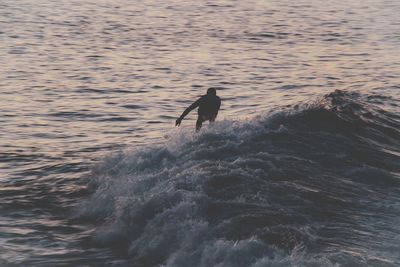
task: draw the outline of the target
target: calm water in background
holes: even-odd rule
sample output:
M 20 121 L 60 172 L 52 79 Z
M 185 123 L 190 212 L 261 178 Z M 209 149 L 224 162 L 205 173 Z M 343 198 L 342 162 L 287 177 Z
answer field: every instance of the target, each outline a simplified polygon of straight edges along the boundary
M 314 100 L 337 89 L 367 95 L 378 95 L 391 100 L 379 102 L 380 107 L 394 114 L 399 113 L 400 66 L 400 4 L 397 0 L 334 1 L 323 2 L 311 0 L 291 1 L 137 1 L 133 0 L 99 1 L 1 0 L 0 5 L 0 184 L 0 265 L 45 266 L 68 266 L 112 264 L 126 264 L 126 256 L 113 251 L 108 244 L 99 248 L 91 241 L 99 224 L 74 218 L 78 204 L 89 197 L 84 179 L 93 165 L 112 152 L 164 143 L 182 131 L 188 135 L 194 124 L 195 115 L 191 114 L 183 123 L 183 130 L 173 129 L 174 121 L 187 106 L 211 86 L 219 88 L 218 93 L 223 100 L 219 121 L 245 121 L 259 115 L 290 105 Z M 398 249 L 385 256 L 389 263 L 399 260 Z M 399 236 L 398 228 L 387 235 Z M 399 147 L 394 147 L 392 152 L 397 155 Z M 179 264 L 170 260 L 171 267 Z M 388 200 L 393 207 L 399 204 Z

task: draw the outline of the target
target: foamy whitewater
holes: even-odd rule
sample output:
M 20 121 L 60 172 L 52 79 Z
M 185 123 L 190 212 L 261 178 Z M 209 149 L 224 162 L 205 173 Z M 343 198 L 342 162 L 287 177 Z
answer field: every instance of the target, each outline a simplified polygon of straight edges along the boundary
M 114 248 L 124 255 L 132 266 L 285 266 L 396 266 L 399 262 L 399 184 L 400 116 L 383 110 L 369 103 L 359 94 L 336 91 L 315 102 L 260 116 L 245 122 L 229 121 L 219 122 L 209 129 L 195 135 L 185 132 L 172 137 L 162 145 L 150 146 L 109 156 L 93 170 L 88 182 L 91 195 L 88 202 L 80 206 L 78 218 L 92 221 L 97 225 L 93 242 L 98 245 Z M 369 96 L 368 102 L 392 100 L 379 96 Z
M 168 267 L 254 267 L 277 266 L 400 267 L 400 1 L 394 0 L 339 1 L 291 0 L 204 1 L 200 0 L 112 0 L 1 0 L 0 9 L 0 267 L 59 267 L 63 266 Z M 187 116 L 180 127 L 174 127 L 176 118 L 210 87 L 215 87 L 223 102 L 216 122 L 195 132 L 196 111 Z

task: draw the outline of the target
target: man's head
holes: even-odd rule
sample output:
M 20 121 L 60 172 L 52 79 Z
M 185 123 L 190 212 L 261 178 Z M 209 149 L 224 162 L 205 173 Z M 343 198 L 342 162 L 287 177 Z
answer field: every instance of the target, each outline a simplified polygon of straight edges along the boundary
M 212 87 L 207 90 L 207 95 L 216 95 L 216 89 Z

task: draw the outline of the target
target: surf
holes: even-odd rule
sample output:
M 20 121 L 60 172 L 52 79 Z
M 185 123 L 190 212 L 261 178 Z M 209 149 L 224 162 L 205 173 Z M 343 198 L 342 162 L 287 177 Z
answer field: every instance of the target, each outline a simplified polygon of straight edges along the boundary
M 351 263 L 365 265 L 376 264 L 394 266 L 400 262 L 400 255 L 392 252 L 393 244 L 400 245 L 400 241 L 393 234 L 399 230 L 395 221 L 400 212 L 398 201 L 400 170 L 400 121 L 397 114 L 387 111 L 375 101 L 381 97 L 337 90 L 318 99 L 258 115 L 245 121 L 221 121 L 197 134 L 187 131 L 178 131 L 163 144 L 150 145 L 109 155 L 93 168 L 87 180 L 88 199 L 76 209 L 75 219 L 94 225 L 92 243 L 122 252 L 126 261 L 137 266 L 264 266 L 268 265 L 291 266 L 333 266 Z

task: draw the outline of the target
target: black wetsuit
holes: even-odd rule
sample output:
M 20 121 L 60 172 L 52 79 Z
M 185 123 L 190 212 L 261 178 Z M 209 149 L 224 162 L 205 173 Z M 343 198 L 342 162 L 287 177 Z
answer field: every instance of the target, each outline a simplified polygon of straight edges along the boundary
M 199 107 L 198 112 L 198 118 L 196 124 L 196 130 L 199 130 L 201 127 L 203 122 L 207 120 L 211 122 L 215 121 L 216 118 L 221 104 L 221 99 L 215 94 L 206 94 L 201 97 L 186 109 L 182 114 L 176 121 L 176 125 L 180 125 L 180 124 L 183 119 L 189 112 L 198 107 Z

